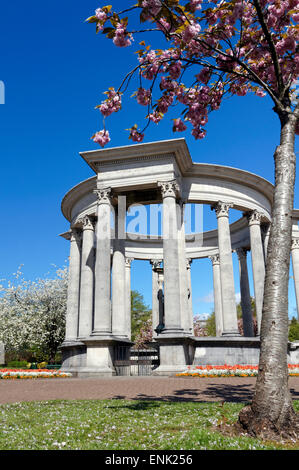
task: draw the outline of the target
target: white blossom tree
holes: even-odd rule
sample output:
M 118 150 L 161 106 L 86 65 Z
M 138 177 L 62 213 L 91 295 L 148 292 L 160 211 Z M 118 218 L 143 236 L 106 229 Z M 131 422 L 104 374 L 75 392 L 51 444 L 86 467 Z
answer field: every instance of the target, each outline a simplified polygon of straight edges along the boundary
M 67 289 L 67 268 L 56 270 L 56 277 L 53 279 L 47 278 L 34 281 L 27 281 L 23 278 L 20 269 L 14 276 L 14 281 L 8 281 L 3 285 L 0 286 L 0 340 L 4 343 L 6 351 L 14 354 L 19 357 L 26 353 L 31 352 L 32 356 L 37 355 L 41 358 L 46 359 L 50 362 L 54 361 L 59 346 L 63 341 L 65 333 L 65 324 Z

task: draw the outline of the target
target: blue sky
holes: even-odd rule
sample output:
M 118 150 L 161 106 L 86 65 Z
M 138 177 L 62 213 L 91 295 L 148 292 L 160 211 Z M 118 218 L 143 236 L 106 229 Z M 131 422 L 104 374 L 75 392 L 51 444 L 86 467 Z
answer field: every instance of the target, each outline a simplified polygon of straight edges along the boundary
M 63 266 L 67 260 L 69 248 L 68 243 L 57 235 L 70 228 L 60 211 L 61 199 L 72 186 L 94 174 L 80 157 L 79 152 L 99 148 L 90 138 L 93 133 L 102 128 L 100 113 L 93 108 L 104 98 L 103 92 L 110 86 L 117 87 L 125 73 L 136 64 L 135 50 L 139 48 L 137 39 L 131 48 L 119 49 L 101 35 L 96 35 L 94 26 L 83 21 L 102 5 L 90 0 L 38 1 L 23 2 L 16 0 L 2 4 L 0 31 L 2 35 L 0 79 L 5 83 L 5 104 L 0 106 L 1 196 L 2 228 L 0 232 L 1 259 L 0 264 L 0 278 L 9 278 L 22 263 L 25 278 L 32 279 L 45 276 L 49 271 L 53 274 L 52 265 Z M 273 152 L 279 141 L 279 124 L 269 99 L 250 96 L 225 101 L 220 110 L 211 114 L 207 129 L 207 138 L 196 142 L 188 130 L 184 135 L 194 161 L 233 166 L 256 173 L 273 182 Z M 143 125 L 144 113 L 129 93 L 122 111 L 106 120 L 111 136 L 110 146 L 129 145 L 127 128 L 136 123 Z M 194 313 L 212 312 L 212 268 L 209 259 L 193 262 L 192 270 Z M 147 303 L 151 304 L 151 272 L 149 263 L 134 261 L 132 275 L 132 287 L 142 292 Z M 153 124 L 147 131 L 145 142 L 169 139 L 184 136 L 172 133 L 170 117 L 158 126 Z M 205 209 L 204 214 L 204 229 L 216 228 L 216 219 Z M 294 288 L 290 283 L 290 316 L 295 308 Z M 240 291 L 237 264 L 234 257 L 236 293 Z M 150 36 L 148 40 L 151 45 L 158 44 L 159 36 Z M 295 207 L 299 207 L 299 190 L 296 182 Z M 122 0 L 114 2 L 115 7 L 123 8 L 128 4 Z

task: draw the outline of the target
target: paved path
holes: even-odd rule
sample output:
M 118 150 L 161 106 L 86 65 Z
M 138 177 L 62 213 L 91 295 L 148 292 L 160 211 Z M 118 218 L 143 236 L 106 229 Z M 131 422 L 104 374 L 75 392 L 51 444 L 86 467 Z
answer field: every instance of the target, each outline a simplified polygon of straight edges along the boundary
M 251 399 L 255 383 L 255 378 L 187 378 L 165 377 L 113 377 L 115 378 L 92 379 L 81 379 L 75 378 L 20 380 L 0 380 L 0 404 L 27 401 L 35 401 L 59 399 L 103 399 L 118 398 L 136 400 L 195 401 L 223 401 L 246 402 Z M 289 382 L 292 397 L 299 400 L 299 377 L 290 377 Z

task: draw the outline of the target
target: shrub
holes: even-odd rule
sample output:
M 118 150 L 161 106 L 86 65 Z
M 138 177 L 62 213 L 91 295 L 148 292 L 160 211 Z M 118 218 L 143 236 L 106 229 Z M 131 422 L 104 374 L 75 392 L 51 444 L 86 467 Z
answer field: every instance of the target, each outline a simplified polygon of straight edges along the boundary
M 26 362 L 28 361 L 10 361 L 7 365 L 8 368 L 26 368 L 28 363 Z
M 299 341 L 299 322 L 295 319 L 297 318 L 293 317 L 290 323 L 289 330 L 289 341 Z

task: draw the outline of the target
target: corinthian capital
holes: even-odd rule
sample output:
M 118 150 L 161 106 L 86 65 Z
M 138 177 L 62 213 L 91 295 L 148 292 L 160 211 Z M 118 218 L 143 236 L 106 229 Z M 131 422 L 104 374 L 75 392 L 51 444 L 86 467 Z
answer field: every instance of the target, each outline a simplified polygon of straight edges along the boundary
M 255 210 L 248 213 L 246 213 L 246 215 L 248 222 L 249 226 L 252 225 L 260 225 L 262 216 L 263 214 L 259 212 L 256 210 Z
M 299 249 L 299 239 L 297 238 L 293 238 L 292 241 L 291 249 L 293 250 L 295 249 Z
M 162 263 L 162 259 L 153 259 L 149 261 L 151 262 L 150 263 L 152 266 L 152 270 L 154 270 L 160 267 L 161 263 Z
M 96 189 L 93 191 L 97 196 L 97 200 L 98 204 L 110 204 L 111 198 L 111 187 L 107 187 L 107 188 Z
M 78 223 L 80 223 L 82 227 L 83 230 L 94 230 L 94 217 L 87 215 L 78 220 Z
M 132 267 L 131 266 L 131 264 L 134 259 L 135 258 L 127 257 L 125 259 L 125 266 L 128 268 Z
M 246 259 L 247 257 L 247 253 L 248 249 L 243 247 L 239 247 L 241 248 L 237 248 L 236 251 L 238 258 L 240 261 Z
M 217 218 L 222 217 L 228 217 L 229 215 L 229 209 L 234 206 L 232 205 L 234 204 L 226 202 L 218 201 L 218 202 L 210 207 L 212 208 L 210 209 L 215 210 Z
M 180 188 L 176 180 L 175 179 L 170 181 L 164 182 L 158 182 L 158 186 L 161 190 L 162 195 L 163 199 L 166 197 L 172 197 L 176 198 L 178 196 Z
M 214 265 L 218 265 L 220 264 L 220 260 L 219 253 L 217 253 L 217 254 L 209 256 L 209 258 L 212 262 L 213 267 Z

